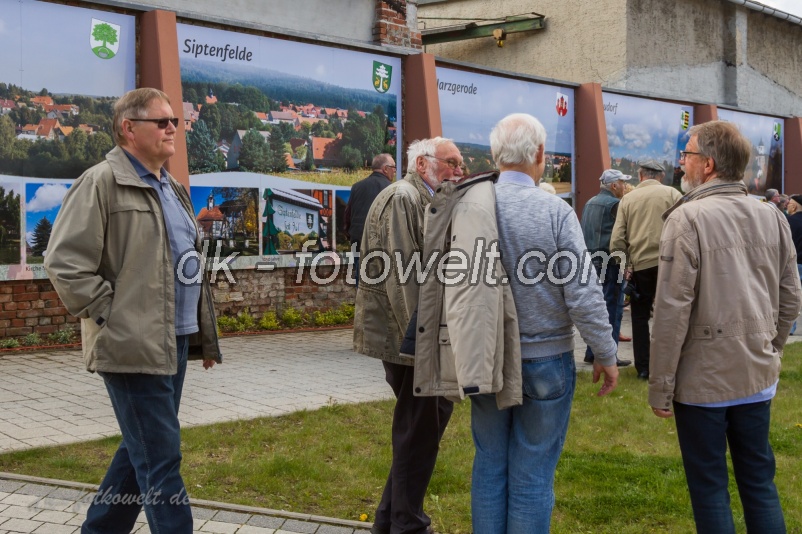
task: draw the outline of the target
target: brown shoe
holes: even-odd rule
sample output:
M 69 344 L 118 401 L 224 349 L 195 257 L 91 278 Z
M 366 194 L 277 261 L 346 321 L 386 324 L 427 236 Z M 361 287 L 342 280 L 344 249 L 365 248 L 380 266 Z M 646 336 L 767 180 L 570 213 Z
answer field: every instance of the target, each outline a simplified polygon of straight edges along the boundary
M 632 340 L 632 338 L 624 335 L 623 334 L 619 334 L 619 342 L 631 342 Z

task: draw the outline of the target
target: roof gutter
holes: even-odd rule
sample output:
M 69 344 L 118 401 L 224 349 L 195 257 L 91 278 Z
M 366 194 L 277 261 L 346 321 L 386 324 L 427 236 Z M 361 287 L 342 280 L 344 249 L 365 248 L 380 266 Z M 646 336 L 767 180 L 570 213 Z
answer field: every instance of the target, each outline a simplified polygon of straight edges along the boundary
M 755 1 L 749 0 L 726 0 L 735 4 L 744 6 L 748 8 L 789 22 L 798 25 L 802 26 L 802 18 L 770 7 Z

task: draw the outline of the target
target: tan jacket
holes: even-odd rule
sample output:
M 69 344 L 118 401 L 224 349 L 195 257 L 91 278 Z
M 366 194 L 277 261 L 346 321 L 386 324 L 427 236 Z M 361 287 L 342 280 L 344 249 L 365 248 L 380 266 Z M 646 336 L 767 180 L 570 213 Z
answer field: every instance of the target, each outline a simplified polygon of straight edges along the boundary
M 81 319 L 83 352 L 87 371 L 98 371 L 169 375 L 177 372 L 173 262 L 169 239 L 157 195 L 138 175 L 122 149 L 116 147 L 106 155 L 106 160 L 89 169 L 73 184 L 65 198 L 53 228 L 44 265 L 50 279 L 68 311 Z M 208 277 L 204 275 L 199 307 L 199 332 L 190 337 L 190 357 L 221 360 Z M 194 221 L 194 215 L 188 194 L 182 185 L 170 177 L 174 190 Z M 199 236 L 195 247 L 200 253 L 202 244 Z
M 747 197 L 745 185 L 715 179 L 697 188 L 686 197 L 687 201 L 672 210 L 666 220 L 660 247 L 660 258 L 651 343 L 649 402 L 653 408 L 670 409 L 672 400 L 682 403 L 701 404 L 746 398 L 770 386 L 778 380 L 782 351 L 792 324 L 800 311 L 800 282 L 796 264 L 796 252 L 785 216 L 778 209 Z
M 663 185 L 657 180 L 649 179 L 642 182 L 622 198 L 618 206 L 618 211 L 611 238 L 610 252 L 621 251 L 627 254 L 628 267 L 636 271 L 658 266 L 658 251 L 663 223 L 662 214 L 676 203 L 682 196 L 676 189 Z
M 430 256 L 438 259 L 420 289 L 415 356 L 414 393 L 420 396 L 445 396 L 457 401 L 473 394 L 497 393 L 497 404 L 500 409 L 522 404 L 521 353 L 516 308 L 509 285 L 499 283 L 506 275 L 498 253 L 489 265 L 487 252 L 499 239 L 496 221 L 494 183 L 497 173 L 487 173 L 458 185 L 452 182 L 442 183 L 426 213 L 423 263 L 428 264 Z M 447 267 L 438 260 L 450 252 L 452 257 Z
M 431 196 L 422 179 L 416 172 L 412 171 L 403 179 L 392 184 L 381 192 L 372 203 L 366 219 L 361 242 L 362 253 L 360 271 L 365 271 L 367 279 L 360 278 L 356 296 L 354 324 L 354 352 L 399 364 L 414 365 L 413 357 L 399 355 L 401 341 L 408 325 L 412 312 L 417 308 L 419 285 L 414 283 L 415 273 L 413 268 L 408 281 L 401 280 L 401 270 L 406 271 L 414 255 L 420 256 L 423 246 L 424 209 L 431 201 Z M 386 266 L 378 253 L 383 251 L 390 256 L 390 263 Z

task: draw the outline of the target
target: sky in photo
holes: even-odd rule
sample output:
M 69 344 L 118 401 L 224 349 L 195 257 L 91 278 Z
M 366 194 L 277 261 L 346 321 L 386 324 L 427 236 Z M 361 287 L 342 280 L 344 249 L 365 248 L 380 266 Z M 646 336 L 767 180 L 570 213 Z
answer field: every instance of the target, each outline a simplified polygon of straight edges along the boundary
M 651 158 L 661 161 L 672 161 L 676 163 L 678 143 L 684 148 L 684 142 L 680 141 L 682 110 L 690 111 L 689 125 L 693 125 L 693 107 L 641 98 L 627 96 L 604 92 L 603 99 L 608 140 L 610 152 L 613 158 L 626 158 L 633 161 Z
M 37 224 L 42 218 L 46 218 L 52 223 L 54 223 L 58 212 L 63 202 L 63 200 L 71 184 L 65 183 L 27 183 L 25 187 L 26 191 L 25 198 L 25 228 L 26 242 L 30 243 L 30 239 Z
M 489 146 L 489 134 L 496 123 L 510 113 L 522 112 L 531 114 L 541 122 L 547 131 L 546 152 L 573 153 L 574 135 L 574 90 L 570 88 L 467 72 L 438 66 L 437 73 L 443 135 L 460 143 L 470 143 Z M 558 95 L 563 95 L 567 104 L 566 112 L 562 116 L 557 110 Z M 470 94 L 463 91 L 455 92 L 454 84 L 469 88 Z
M 11 83 L 36 92 L 44 88 L 55 94 L 77 94 L 91 96 L 118 97 L 135 87 L 135 18 L 131 16 L 30 0 L 0 0 L 0 82 Z M 109 59 L 100 59 L 93 53 L 90 38 L 93 18 L 121 26 L 117 55 Z

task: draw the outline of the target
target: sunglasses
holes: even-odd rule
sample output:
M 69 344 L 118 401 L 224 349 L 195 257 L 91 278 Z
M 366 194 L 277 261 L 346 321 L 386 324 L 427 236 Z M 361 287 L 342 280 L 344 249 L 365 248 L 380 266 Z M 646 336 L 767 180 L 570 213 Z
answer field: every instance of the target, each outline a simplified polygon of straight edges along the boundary
M 177 127 L 179 119 L 175 117 L 171 118 L 128 118 L 127 120 L 131 121 L 140 122 L 151 122 L 156 124 L 159 129 L 166 129 L 169 123 L 173 125 L 173 127 Z

